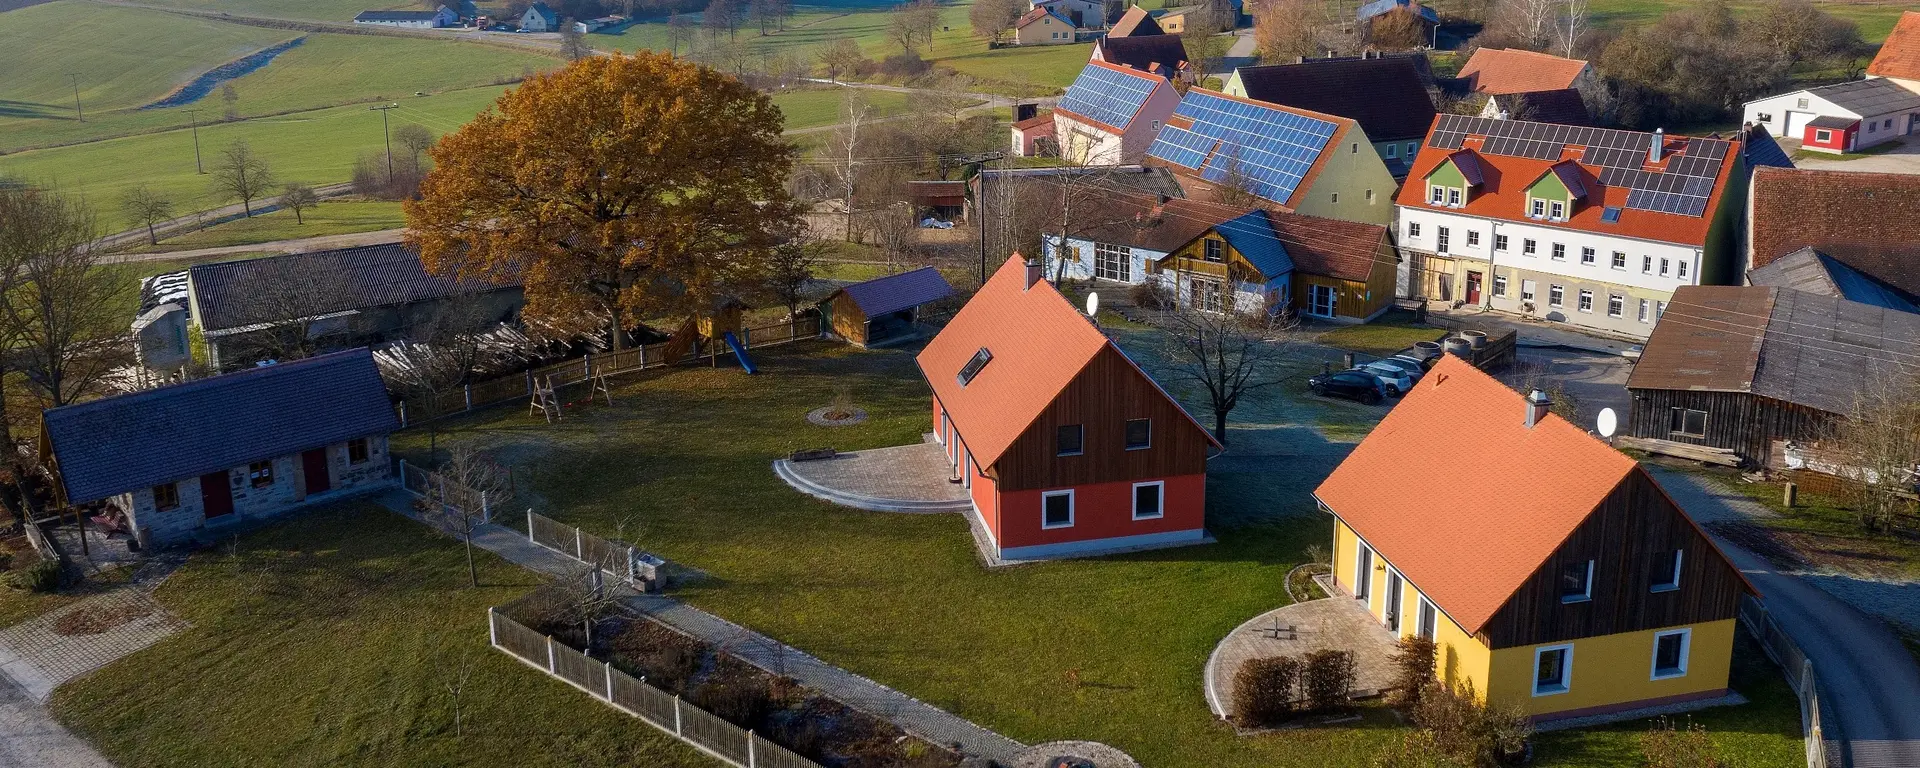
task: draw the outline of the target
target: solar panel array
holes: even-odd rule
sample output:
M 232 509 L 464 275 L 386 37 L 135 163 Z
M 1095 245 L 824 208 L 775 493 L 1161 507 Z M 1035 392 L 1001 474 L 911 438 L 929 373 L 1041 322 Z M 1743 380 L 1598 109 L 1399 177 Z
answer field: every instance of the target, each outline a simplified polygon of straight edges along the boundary
M 1124 130 L 1139 111 L 1154 88 L 1163 79 L 1150 76 L 1138 76 L 1089 63 L 1059 102 L 1057 108 Z
M 1444 114 L 1429 137 L 1428 146 L 1451 151 L 1463 147 L 1468 134 L 1485 136 L 1481 149 L 1486 153 L 1551 161 L 1558 160 L 1567 144 L 1586 147 L 1580 162 L 1602 168 L 1597 178 L 1602 185 L 1629 188 L 1626 208 L 1698 217 L 1704 214 L 1719 171 L 1731 145 L 1724 140 L 1688 138 L 1684 156 L 1669 159 L 1665 171 L 1642 171 L 1655 137 L 1646 133 Z
M 1236 170 L 1250 182 L 1253 192 L 1263 198 L 1280 203 L 1288 202 L 1339 126 L 1331 122 L 1293 113 L 1271 105 L 1253 104 L 1193 89 L 1186 94 L 1175 114 L 1192 119 L 1191 129 L 1165 126 L 1149 150 L 1149 155 L 1189 168 L 1199 168 L 1203 179 L 1219 182 Z

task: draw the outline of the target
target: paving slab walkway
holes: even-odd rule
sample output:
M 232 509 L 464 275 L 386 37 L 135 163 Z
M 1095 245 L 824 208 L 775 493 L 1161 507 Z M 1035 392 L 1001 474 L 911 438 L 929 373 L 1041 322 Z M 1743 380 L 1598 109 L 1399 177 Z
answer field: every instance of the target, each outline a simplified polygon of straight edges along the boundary
M 1242 665 L 1258 657 L 1289 656 L 1299 659 L 1318 650 L 1345 650 L 1353 652 L 1356 665 L 1354 687 L 1356 696 L 1373 696 L 1391 685 L 1393 676 L 1392 657 L 1397 647 L 1393 635 L 1354 600 L 1341 595 L 1282 606 L 1249 619 L 1220 641 L 1208 659 L 1203 678 L 1207 703 L 1217 717 L 1226 718 L 1233 681 Z
M 905 730 L 934 743 L 956 746 L 962 752 L 1009 764 L 1025 745 L 891 688 L 825 662 L 771 638 L 666 596 L 634 592 L 621 585 L 627 592 L 626 607 L 716 645 L 726 644 L 732 654 L 761 668 L 786 675 L 849 706 L 886 719 Z M 525 534 L 497 524 L 486 524 L 475 529 L 473 544 L 529 570 L 556 577 L 574 573 L 581 564 L 568 556 L 531 542 Z M 413 508 L 413 497 L 396 488 L 376 498 L 389 509 L 424 524 L 433 525 Z

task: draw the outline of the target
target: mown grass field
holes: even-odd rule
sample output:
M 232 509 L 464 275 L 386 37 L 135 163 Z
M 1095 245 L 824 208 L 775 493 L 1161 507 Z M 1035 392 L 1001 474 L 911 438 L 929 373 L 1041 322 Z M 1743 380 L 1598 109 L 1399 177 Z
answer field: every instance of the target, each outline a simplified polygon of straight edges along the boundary
M 1916 9 L 1911 3 L 1894 0 L 1813 0 L 1815 6 L 1835 16 L 1856 22 L 1865 40 L 1874 43 L 1884 40 L 1903 11 Z M 1667 13 L 1688 6 L 1691 0 L 1594 0 L 1590 7 L 1596 27 L 1619 28 L 1650 23 Z M 1767 6 L 1765 0 L 1729 0 L 1736 13 L 1751 13 Z
M 25 73 L 23 77 L 0 79 L 0 152 L 84 141 L 220 121 L 228 108 L 218 87 L 194 103 L 161 109 L 142 109 L 213 68 L 297 36 L 301 33 L 221 22 L 146 9 L 60 0 L 8 14 L 29 23 L 0 25 L 0 71 Z M 241 117 L 269 115 L 500 83 L 559 65 L 553 57 L 467 42 L 337 34 L 307 34 L 302 44 L 278 55 L 264 67 L 229 81 L 238 97 L 233 110 Z M 68 73 L 77 73 L 85 122 L 75 119 Z
M 299 223 L 291 211 L 283 210 L 235 220 L 171 238 L 163 238 L 158 246 L 143 241 L 130 252 L 152 252 L 246 245 L 284 240 L 373 231 L 403 227 L 405 223 L 399 203 L 373 200 L 328 200 L 303 213 L 304 223 Z M 116 227 L 135 228 L 136 222 L 116 221 Z
M 273 18 L 343 22 L 350 22 L 360 11 L 388 9 L 418 9 L 420 4 L 401 0 L 147 0 L 153 5 L 194 10 L 215 11 Z
M 306 514 L 196 555 L 155 593 L 158 601 L 192 625 L 179 634 L 60 688 L 51 704 L 58 718 L 121 766 L 288 766 L 403 765 L 467 766 L 709 766 L 717 763 L 654 729 L 487 646 L 486 608 L 521 596 L 537 584 L 535 576 L 483 552 L 479 559 L 480 588 L 469 587 L 461 545 L 370 503 L 348 503 Z M 459 697 L 462 722 L 456 731 L 451 684 L 459 678 L 463 660 L 472 668 Z
M 1241 737 L 1212 718 L 1202 697 L 1202 667 L 1215 642 L 1245 619 L 1288 601 L 1282 578 L 1312 544 L 1325 546 L 1332 524 L 1305 500 L 1304 485 L 1281 467 L 1210 478 L 1209 515 L 1216 545 L 987 571 L 979 565 L 965 522 L 958 515 L 893 515 L 840 508 L 796 493 L 773 476 L 767 462 L 791 450 L 824 445 L 850 450 L 918 442 L 928 428 L 927 393 L 908 351 L 866 352 L 812 343 L 755 352 L 762 375 L 747 377 L 732 365 L 655 372 L 614 389 L 614 406 L 591 406 L 551 426 L 508 407 L 438 424 L 436 442 L 482 441 L 501 462 L 530 471 L 525 502 L 552 516 L 610 536 L 618 527 L 641 546 L 704 574 L 674 590 L 687 601 L 1028 743 L 1079 737 L 1112 743 L 1150 766 L 1363 766 L 1404 731 L 1387 712 L 1372 708 L 1358 723 Z M 1737 765 L 1776 768 L 1803 764 L 1793 695 L 1761 661 L 1734 680 L 1757 704 L 1695 714 Z M 1613 729 L 1542 736 L 1538 766 L 1639 766 L 1640 722 Z M 843 387 L 870 418 L 861 425 L 829 430 L 805 423 L 806 411 L 832 401 Z M 1306 404 L 1289 388 L 1243 418 L 1266 429 L 1314 427 L 1296 421 Z M 396 436 L 396 449 L 419 461 L 430 436 L 412 431 Z

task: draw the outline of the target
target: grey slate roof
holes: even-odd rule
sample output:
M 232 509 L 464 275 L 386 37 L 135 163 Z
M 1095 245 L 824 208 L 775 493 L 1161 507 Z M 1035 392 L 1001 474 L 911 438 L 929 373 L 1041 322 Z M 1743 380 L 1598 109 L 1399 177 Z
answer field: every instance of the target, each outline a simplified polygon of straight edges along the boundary
M 353 439 L 389 433 L 399 424 L 370 351 L 362 348 L 48 410 L 43 420 L 69 501 L 81 503 Z
M 1857 118 L 1850 118 L 1832 115 L 1824 115 L 1815 118 L 1807 123 L 1811 126 L 1821 128 L 1843 129 L 1853 126 L 1861 121 Z
M 211 332 L 261 323 L 293 320 L 252 295 L 265 283 L 309 279 L 326 284 L 326 291 L 337 295 L 316 296 L 315 305 L 324 303 L 332 306 L 307 306 L 302 309 L 334 312 L 365 309 L 439 299 L 459 294 L 493 290 L 502 286 L 476 282 L 461 282 L 427 273 L 416 252 L 394 243 L 192 266 L 189 273 L 203 331 Z
M 1580 126 L 1593 126 L 1594 122 L 1579 91 L 1571 88 L 1503 94 L 1497 94 L 1490 97 L 1497 107 L 1517 119 L 1538 122 Z
M 1808 246 L 1748 272 L 1750 284 L 1788 288 L 1819 295 L 1840 297 L 1851 301 L 1920 315 L 1920 308 L 1897 291 L 1831 257 Z
M 848 285 L 835 292 L 847 294 L 868 318 L 902 310 L 946 298 L 952 295 L 952 288 L 935 267 L 924 267 L 916 270 Z
M 1869 117 L 1920 109 L 1920 94 L 1908 90 L 1887 79 L 1871 79 L 1836 84 L 1807 89 L 1808 93 L 1821 97 L 1840 107 L 1864 117 Z
M 1439 23 L 1439 16 L 1436 10 L 1423 4 L 1417 3 L 1413 0 L 1376 0 L 1360 6 L 1356 14 L 1357 20 L 1364 21 L 1394 10 L 1405 7 L 1414 7 L 1422 19 L 1435 23 Z

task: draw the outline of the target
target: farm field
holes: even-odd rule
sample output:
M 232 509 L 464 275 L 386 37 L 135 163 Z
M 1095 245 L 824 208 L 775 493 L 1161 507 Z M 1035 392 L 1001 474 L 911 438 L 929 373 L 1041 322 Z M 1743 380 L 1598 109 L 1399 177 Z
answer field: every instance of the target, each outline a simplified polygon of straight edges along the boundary
M 294 239 L 363 232 L 397 228 L 405 225 L 400 203 L 374 200 L 335 199 L 325 201 L 303 214 L 304 223 L 297 223 L 292 212 L 284 209 L 220 224 L 204 229 L 170 238 L 163 237 L 158 247 L 143 241 L 129 252 L 151 252 L 245 245 Z M 136 222 L 121 221 L 108 214 L 107 219 L 115 222 L 113 229 L 138 227 Z
M 152 5 L 202 11 L 213 11 L 274 18 L 339 22 L 350 22 L 361 10 L 418 9 L 420 4 L 401 0 L 144 0 Z
M 117 51 L 125 40 L 153 40 L 139 25 L 152 20 L 181 27 L 173 42 L 175 65 L 146 72 L 141 51 L 113 56 L 110 64 L 84 58 L 51 66 L 35 65 L 22 81 L 0 86 L 0 97 L 26 105 L 0 114 L 0 152 L 70 143 L 188 126 L 190 119 L 206 124 L 220 120 L 227 106 L 218 87 L 192 104 L 140 110 L 208 70 L 271 45 L 298 37 L 296 33 L 196 19 L 157 11 L 61 0 L 13 14 L 58 13 L 68 18 L 46 21 L 77 25 L 65 32 L 63 44 L 74 50 Z M 559 64 L 553 57 L 465 42 L 333 34 L 307 34 L 298 45 L 279 54 L 267 65 L 227 82 L 238 95 L 233 110 L 243 118 L 276 114 L 506 82 Z M 6 69 L 10 43 L 35 41 L 38 28 L 0 26 L 0 70 Z M 86 122 L 74 120 L 67 72 L 79 73 Z M 243 43 L 226 44 L 227 36 L 235 30 L 256 36 Z
M 1248 465 L 1273 435 L 1318 433 L 1300 414 L 1310 407 L 1363 433 L 1381 410 L 1306 401 L 1300 392 L 1273 389 L 1234 423 L 1242 470 L 1219 472 L 1209 479 L 1209 521 L 1218 545 L 991 570 L 980 567 L 965 523 L 958 515 L 897 515 L 844 509 L 803 496 L 774 478 L 767 461 L 796 449 L 829 444 L 842 451 L 918 442 L 928 428 L 927 396 L 909 350 L 867 352 L 813 343 L 756 351 L 761 375 L 749 377 L 730 365 L 658 371 L 616 386 L 612 406 L 591 406 L 549 426 L 510 406 L 436 424 L 437 438 L 419 431 L 395 435 L 395 451 L 420 462 L 430 442 L 480 441 L 503 463 L 531 470 L 527 502 L 544 514 L 611 536 L 618 527 L 634 542 L 703 574 L 673 590 L 677 597 L 1028 743 L 1075 737 L 1110 742 L 1151 766 L 1361 766 L 1405 731 L 1390 713 L 1369 707 L 1357 723 L 1239 737 L 1211 717 L 1201 694 L 1203 663 L 1214 644 L 1243 620 L 1288 601 L 1282 579 L 1312 545 L 1325 545 L 1332 527 L 1305 496 L 1314 473 Z M 1743 667 L 1734 682 L 1755 704 L 1694 714 L 1735 765 L 1769 768 L 1803 765 L 1794 695 L 1764 661 Z M 1538 766 L 1640 766 L 1640 722 L 1613 729 L 1551 734 L 1540 738 Z M 859 426 L 827 430 L 805 422 L 806 411 L 831 401 L 843 390 L 870 416 Z
M 516 598 L 538 585 L 537 577 L 480 551 L 478 588 L 469 586 L 463 550 L 457 542 L 367 502 L 343 502 L 237 538 L 236 543 L 197 553 L 155 593 L 157 601 L 192 625 L 181 633 L 60 688 L 50 704 L 58 718 L 119 765 L 244 766 L 430 765 L 440 766 L 716 765 L 691 748 L 487 646 L 486 608 Z M 459 678 L 463 659 L 472 669 L 459 693 L 459 730 L 448 685 Z
M 1813 0 L 1813 5 L 1840 18 L 1854 21 L 1867 41 L 1876 44 L 1884 40 L 1903 11 L 1915 9 L 1911 3 L 1900 0 Z M 1691 0 L 1594 0 L 1590 6 L 1595 26 L 1606 28 L 1618 28 L 1650 23 L 1666 13 L 1688 6 Z M 1736 13 L 1752 12 L 1765 6 L 1760 0 L 1729 0 Z

